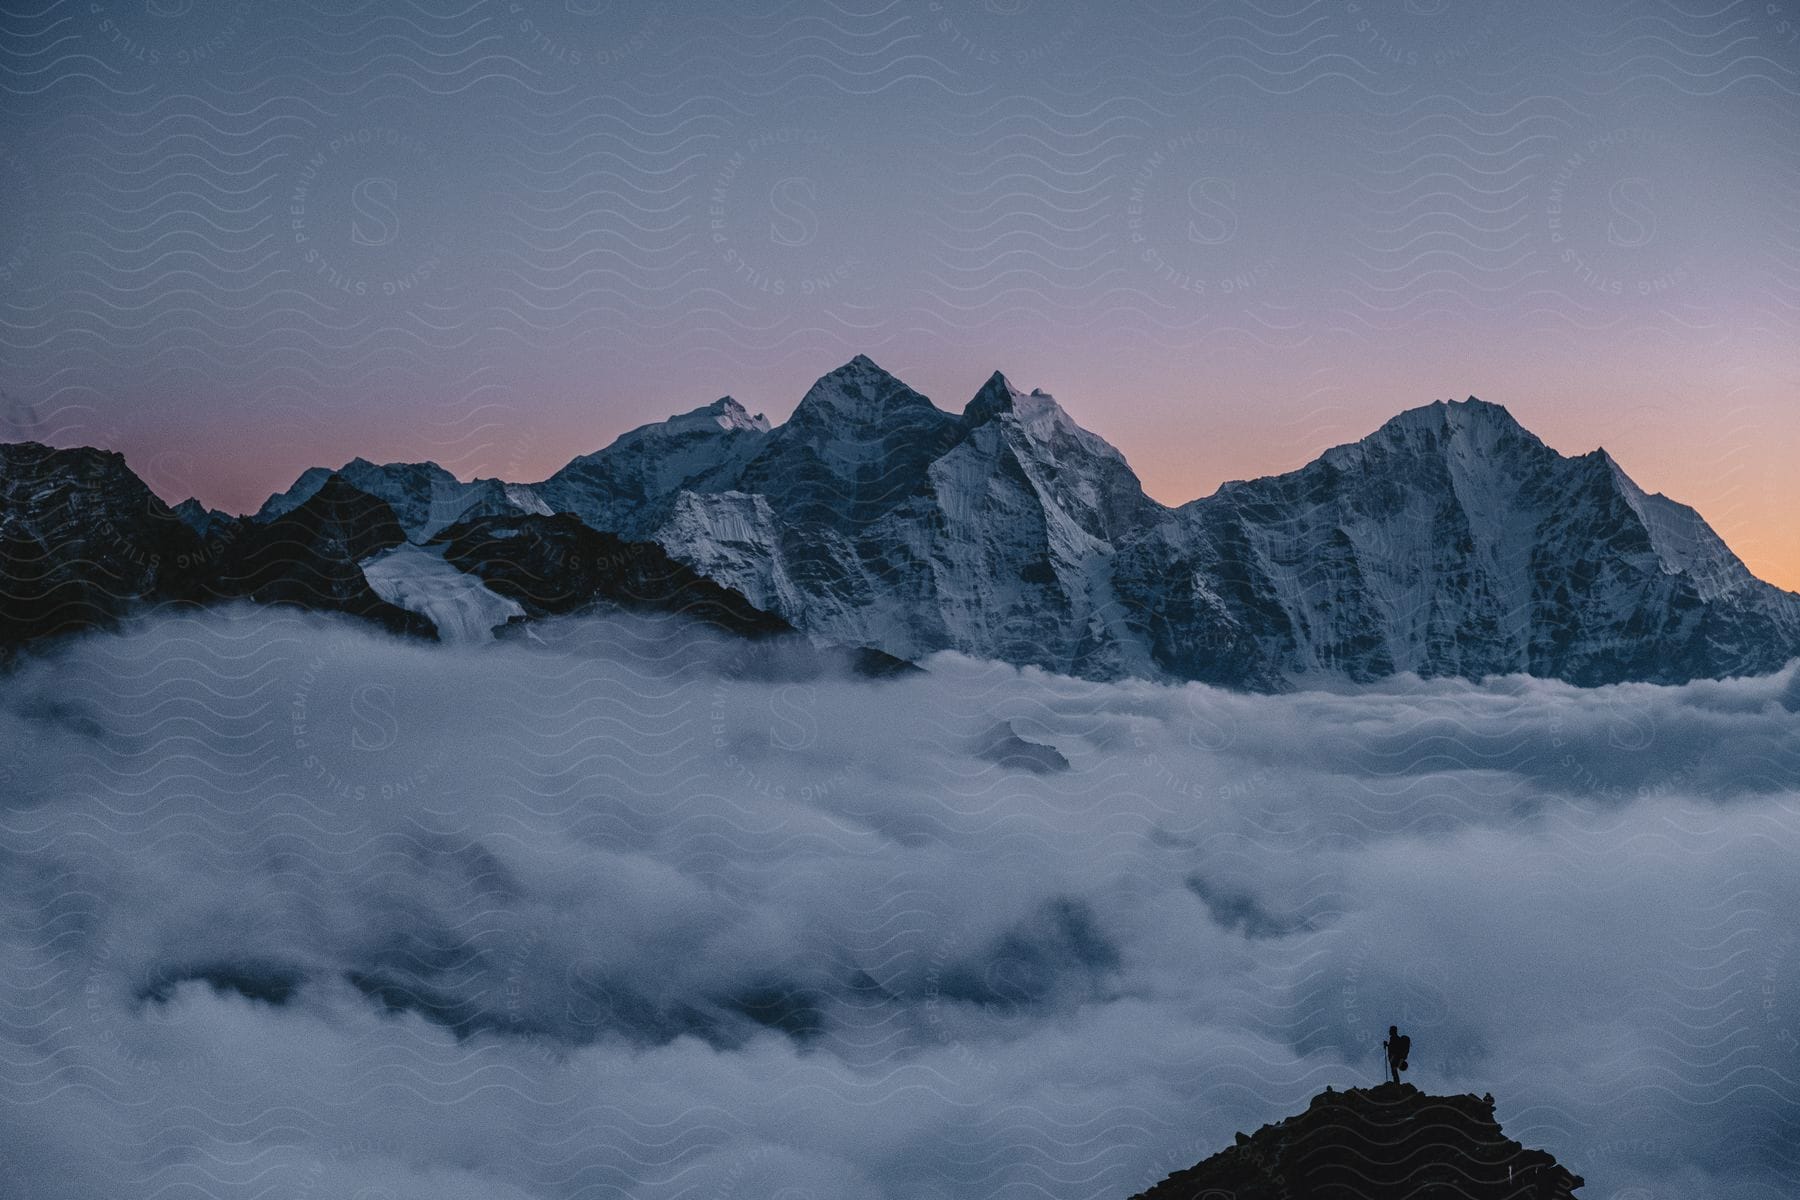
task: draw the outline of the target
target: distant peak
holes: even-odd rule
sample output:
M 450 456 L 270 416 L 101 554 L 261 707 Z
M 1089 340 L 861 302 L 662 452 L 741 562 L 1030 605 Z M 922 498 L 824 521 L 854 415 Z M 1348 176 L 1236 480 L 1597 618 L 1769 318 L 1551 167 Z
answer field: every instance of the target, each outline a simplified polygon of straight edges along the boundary
M 374 502 L 386 506 L 386 502 L 366 491 L 340 472 L 330 472 L 312 493 L 282 515 L 348 503 Z
M 1503 405 L 1488 402 L 1472 395 L 1462 401 L 1453 400 L 1441 402 L 1448 415 L 1460 418 L 1502 421 L 1516 425 L 1517 421 Z
M 877 386 L 891 384 L 905 387 L 900 380 L 865 355 L 859 354 L 820 378 L 814 385 L 815 390 L 822 384 L 831 383 L 849 387 L 865 386 Z
M 768 432 L 770 424 L 765 415 L 760 413 L 753 416 L 734 398 L 728 395 L 715 401 L 702 411 L 714 419 L 720 428 L 726 430 L 752 430 L 760 432 Z
M 365 477 L 372 475 L 394 476 L 401 473 L 414 474 L 422 473 L 428 476 L 439 476 L 454 478 L 448 470 L 433 460 L 410 462 L 391 462 L 378 464 L 359 455 L 343 465 L 338 472 Z
M 995 370 L 965 407 L 964 414 L 965 422 L 971 426 L 979 425 L 1002 413 L 1014 410 L 1016 403 L 1022 396 L 1001 371 Z
M 831 380 L 847 380 L 871 377 L 888 379 L 895 378 L 866 355 L 859 353 L 849 360 L 821 377 L 815 384 Z
M 872 420 L 899 411 L 926 409 L 936 412 L 930 401 L 864 355 L 859 354 L 846 363 L 818 379 L 795 410 L 794 418 L 803 424 L 828 412 L 853 419 Z
M 1455 451 L 1459 457 L 1485 459 L 1504 453 L 1553 453 L 1541 440 L 1519 423 L 1505 407 L 1471 396 L 1464 400 L 1438 400 L 1400 412 L 1363 439 L 1326 449 L 1318 461 L 1339 469 L 1363 460 L 1372 451 L 1435 456 Z
M 619 442 L 628 444 L 646 437 L 659 438 L 667 435 L 700 432 L 708 434 L 741 431 L 767 432 L 771 425 L 763 414 L 752 415 L 732 396 L 724 396 L 707 405 L 672 416 L 665 421 L 642 426 L 622 436 Z
M 1064 448 L 1051 452 L 1058 455 L 1077 445 L 1083 454 L 1114 461 L 1129 471 L 1124 455 L 1103 438 L 1084 428 L 1060 405 L 1052 394 L 1038 387 L 1026 394 L 1012 384 L 1001 371 L 996 370 L 966 406 L 961 419 L 965 429 L 972 432 L 1005 417 L 1009 426 L 1040 446 L 1053 445 Z M 1135 474 L 1131 485 L 1136 488 Z
M 1391 438 L 1421 431 L 1459 433 L 1487 432 L 1501 434 L 1519 433 L 1533 438 L 1505 407 L 1471 396 L 1464 400 L 1435 400 L 1429 404 L 1404 410 L 1383 424 L 1374 436 Z
M 1501 421 L 1518 424 L 1504 406 L 1486 401 L 1470 394 L 1465 400 L 1434 400 L 1426 409 L 1440 413 L 1447 421 Z

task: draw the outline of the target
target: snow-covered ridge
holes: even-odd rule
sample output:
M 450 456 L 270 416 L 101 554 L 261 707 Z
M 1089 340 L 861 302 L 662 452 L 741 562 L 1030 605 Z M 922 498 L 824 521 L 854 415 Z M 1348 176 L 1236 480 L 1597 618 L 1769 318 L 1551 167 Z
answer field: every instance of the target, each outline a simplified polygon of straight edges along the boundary
M 474 517 L 518 512 L 548 515 L 555 511 L 527 485 L 484 479 L 463 482 L 435 462 L 375 464 L 358 456 L 335 471 L 309 467 L 288 490 L 270 497 L 252 519 L 263 523 L 292 511 L 315 495 L 334 473 L 353 486 L 388 503 L 411 541 L 420 544 L 460 521 Z
M 1604 451 L 1569 457 L 1549 448 L 1501 407 L 1473 398 L 1414 407 L 1296 471 L 1226 485 L 1174 510 L 1147 497 L 1124 457 L 1041 390 L 1022 391 L 996 371 L 959 412 L 945 411 L 860 354 L 813 384 L 788 420 L 776 426 L 729 398 L 632 430 L 539 483 L 461 482 L 435 464 L 346 464 L 337 475 L 390 505 L 410 541 L 424 545 L 471 517 L 567 513 L 600 532 L 659 544 L 671 557 L 822 639 L 915 658 L 944 649 L 1091 677 L 1147 675 L 1276 688 L 1319 673 L 1364 680 L 1402 672 L 1473 677 L 1517 671 L 1578 681 L 1665 680 L 1775 670 L 1800 651 L 1800 598 L 1756 580 L 1693 509 L 1639 489 Z M 438 570 L 395 552 L 377 588 L 409 588 L 406 606 L 459 622 L 422 596 Z M 301 503 L 333 473 L 314 468 L 263 507 L 261 521 Z
M 1620 473 L 1554 452 L 1501 407 L 1472 398 L 1419 406 L 1293 473 L 1236 483 L 1173 511 L 1147 498 L 1123 456 L 1040 390 L 1025 392 L 995 371 L 958 415 L 942 411 L 863 355 L 819 379 L 784 425 L 686 441 L 680 417 L 578 461 L 606 498 L 565 492 L 558 506 L 598 526 L 657 541 L 676 557 L 823 637 L 869 643 L 908 658 L 945 648 L 1086 675 L 1160 674 L 1275 687 L 1317 671 L 1368 679 L 1401 671 L 1474 676 L 1518 670 L 1591 682 L 1774 669 L 1800 645 L 1800 599 L 1757 582 L 1692 510 L 1645 494 Z M 632 480 L 630 497 L 610 484 Z

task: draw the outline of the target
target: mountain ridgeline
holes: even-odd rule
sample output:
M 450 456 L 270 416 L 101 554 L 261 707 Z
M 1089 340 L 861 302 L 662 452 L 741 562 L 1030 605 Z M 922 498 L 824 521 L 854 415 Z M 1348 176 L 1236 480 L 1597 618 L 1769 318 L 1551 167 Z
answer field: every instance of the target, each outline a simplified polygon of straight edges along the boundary
M 631 607 L 633 586 L 661 596 L 635 606 L 696 611 L 735 633 L 794 628 L 815 639 L 910 661 L 943 649 L 1090 678 L 1146 677 L 1278 690 L 1318 677 L 1367 682 L 1398 673 L 1474 678 L 1519 672 L 1587 685 L 1769 673 L 1800 652 L 1800 597 L 1757 580 L 1691 508 L 1638 488 L 1603 450 L 1569 458 L 1547 447 L 1501 408 L 1475 399 L 1416 407 L 1294 472 L 1228 485 L 1172 510 L 1147 497 L 1123 456 L 1040 391 L 1022 393 L 996 372 L 959 414 L 945 411 L 861 355 L 817 381 L 779 427 L 728 398 L 629 433 L 535 484 L 459 480 L 434 463 L 312 468 L 250 518 L 232 518 L 188 501 L 169 511 L 113 455 L 21 445 L 5 448 L 5 605 L 28 608 L 27 635 L 111 619 L 133 601 L 237 595 L 353 612 L 404 631 L 483 637 L 494 626 L 605 602 Z M 118 571 L 122 540 L 202 563 L 202 570 Z M 75 601 L 84 570 L 94 576 L 81 613 L 58 621 L 57 597 Z M 378 504 L 345 526 L 353 492 Z

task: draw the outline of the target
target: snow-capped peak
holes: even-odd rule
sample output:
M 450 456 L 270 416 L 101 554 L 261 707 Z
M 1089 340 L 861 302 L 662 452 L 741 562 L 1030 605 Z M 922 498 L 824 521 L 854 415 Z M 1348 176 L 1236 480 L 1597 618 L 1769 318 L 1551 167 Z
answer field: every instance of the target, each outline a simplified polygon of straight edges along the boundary
M 859 354 L 848 362 L 817 380 L 802 399 L 788 425 L 802 427 L 846 421 L 863 425 L 878 423 L 890 415 L 928 410 L 936 411 L 929 400 L 880 367 L 867 357 Z
M 1385 457 L 1390 455 L 1442 457 L 1470 462 L 1484 461 L 1489 469 L 1505 470 L 1500 460 L 1522 453 L 1533 457 L 1554 453 L 1519 423 L 1505 407 L 1470 396 L 1466 401 L 1444 400 L 1405 410 L 1383 423 L 1376 431 L 1358 441 L 1331 447 L 1321 457 L 1321 461 L 1336 469 L 1351 469 L 1369 462 L 1372 456 Z
M 665 420 L 638 427 L 621 436 L 614 445 L 631 445 L 644 440 L 696 433 L 715 436 L 721 432 L 767 433 L 771 424 L 763 414 L 752 415 L 732 397 L 724 396 L 710 404 L 672 416 Z
M 415 543 L 471 513 L 568 512 L 594 528 L 661 545 L 670 556 L 772 609 L 811 634 L 909 657 L 946 648 L 1080 673 L 1146 673 L 1267 687 L 1312 670 L 1368 680 L 1401 671 L 1472 676 L 1520 670 L 1586 683 L 1774 669 L 1800 646 L 1800 598 L 1758 583 L 1692 509 L 1636 487 L 1603 452 L 1566 458 L 1523 428 L 1506 408 L 1472 396 L 1409 408 L 1364 437 L 1287 474 L 1225 484 L 1212 496 L 1169 511 L 1146 496 L 1121 453 L 1079 425 L 1045 390 L 1023 391 L 995 370 L 960 413 L 945 412 L 861 354 L 816 381 L 786 423 L 773 426 L 729 397 L 630 432 L 528 491 L 454 482 L 436 466 L 348 464 L 344 473 L 388 503 Z M 318 471 L 281 501 L 318 486 Z
M 963 415 L 965 423 L 972 427 L 984 423 L 1002 413 L 1013 411 L 1018 401 L 1024 396 L 1007 378 L 1001 371 L 995 370 L 965 407 Z
M 769 432 L 771 425 L 765 415 L 760 413 L 753 416 L 731 396 L 724 396 L 707 407 L 706 411 L 712 416 L 721 429 Z
M 1505 407 L 1471 396 L 1464 400 L 1435 400 L 1430 404 L 1403 411 L 1383 424 L 1374 437 L 1390 431 L 1425 429 L 1436 431 L 1461 432 L 1485 430 L 1523 432 L 1523 428 Z
M 1010 416 L 1016 426 L 1031 442 L 1041 445 L 1074 443 L 1087 453 L 1124 464 L 1124 456 L 1108 442 L 1080 425 L 1062 408 L 1053 395 L 1041 389 L 1023 393 L 1000 371 L 996 370 L 966 406 L 961 419 L 971 431 L 991 421 Z

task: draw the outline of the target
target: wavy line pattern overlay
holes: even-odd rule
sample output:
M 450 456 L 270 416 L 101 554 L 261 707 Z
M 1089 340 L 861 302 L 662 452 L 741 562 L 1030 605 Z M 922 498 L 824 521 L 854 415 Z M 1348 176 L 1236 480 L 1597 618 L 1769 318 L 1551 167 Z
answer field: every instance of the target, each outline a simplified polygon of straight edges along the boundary
M 904 677 L 839 678 L 648 616 L 553 618 L 482 645 L 423 645 L 335 619 L 251 606 L 145 616 L 26 657 L 0 679 L 0 1196 L 363 1200 L 1122 1198 L 1381 1068 L 1378 1040 L 1391 1022 L 1417 1045 L 1413 1077 L 1430 1092 L 1490 1092 L 1512 1137 L 1553 1152 L 1600 1200 L 1774 1199 L 1800 1193 L 1800 676 L 1584 689 L 1553 682 L 1398 679 L 1350 692 L 1249 695 L 1189 684 L 1082 681 L 945 654 Z M 1797 0 L 23 0 L 0 11 L 0 440 L 108 447 L 169 499 L 251 508 L 304 469 L 361 454 L 435 461 L 464 478 L 539 479 L 637 425 L 739 389 L 751 408 L 792 403 L 794 381 L 869 352 L 950 401 L 997 365 L 1041 375 L 1129 454 L 1161 499 L 1178 503 L 1229 476 L 1295 466 L 1448 383 L 1561 400 L 1563 435 L 1653 461 L 1751 563 L 1800 573 L 1800 3 Z M 1275 429 L 1249 467 L 1233 459 L 1233 432 Z

